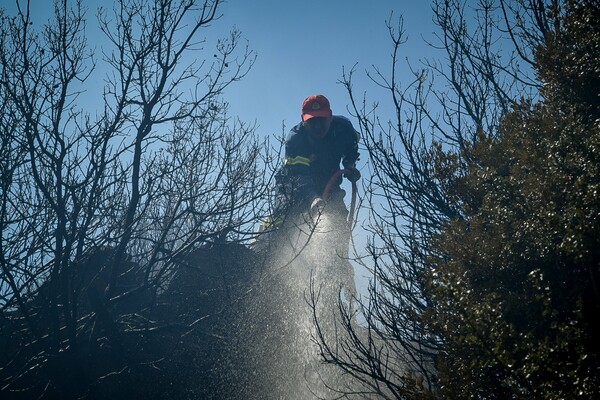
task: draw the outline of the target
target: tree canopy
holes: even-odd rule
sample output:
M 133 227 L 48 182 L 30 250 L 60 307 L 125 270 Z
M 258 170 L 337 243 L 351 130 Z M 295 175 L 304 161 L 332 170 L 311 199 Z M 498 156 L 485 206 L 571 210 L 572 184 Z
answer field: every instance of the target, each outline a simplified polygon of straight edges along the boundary
M 598 285 L 600 250 L 600 134 L 599 81 L 600 61 L 594 55 L 600 44 L 600 10 L 592 3 L 570 1 L 560 16 L 560 29 L 546 34 L 544 44 L 535 51 L 538 75 L 543 84 L 540 102 L 520 101 L 503 117 L 497 136 L 491 137 L 482 132 L 476 143 L 466 149 L 462 158 L 470 161 L 465 175 L 448 177 L 445 168 L 438 172 L 450 182 L 449 189 L 456 194 L 456 205 L 463 216 L 449 221 L 435 238 L 428 281 L 433 300 L 431 321 L 444 341 L 440 380 L 443 393 L 451 397 L 510 398 L 592 398 L 600 389 L 597 373 L 599 363 L 597 318 L 600 304 Z

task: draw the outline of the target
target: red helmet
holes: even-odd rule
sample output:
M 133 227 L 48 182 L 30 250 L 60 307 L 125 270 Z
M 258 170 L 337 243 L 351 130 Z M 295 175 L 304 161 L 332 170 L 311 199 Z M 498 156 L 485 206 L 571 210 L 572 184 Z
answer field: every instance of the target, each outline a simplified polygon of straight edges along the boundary
M 322 95 L 311 95 L 304 100 L 302 104 L 302 120 L 306 121 L 314 117 L 328 117 L 332 116 L 332 113 L 328 99 Z

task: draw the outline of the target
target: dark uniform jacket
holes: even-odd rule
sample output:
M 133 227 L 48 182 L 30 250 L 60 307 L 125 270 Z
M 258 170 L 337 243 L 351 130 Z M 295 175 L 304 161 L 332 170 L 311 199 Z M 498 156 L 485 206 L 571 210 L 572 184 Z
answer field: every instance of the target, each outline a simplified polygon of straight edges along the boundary
M 285 188 L 288 195 L 293 192 L 292 197 L 297 200 L 309 203 L 316 197 L 322 195 L 324 189 L 332 175 L 340 169 L 340 161 L 345 168 L 353 167 L 359 157 L 358 147 L 359 135 L 347 118 L 340 116 L 333 116 L 329 131 L 325 137 L 321 140 L 313 138 L 301 123 L 292 128 L 285 143 L 285 159 L 283 168 L 278 178 L 278 183 Z M 341 183 L 341 176 L 336 183 L 337 188 Z

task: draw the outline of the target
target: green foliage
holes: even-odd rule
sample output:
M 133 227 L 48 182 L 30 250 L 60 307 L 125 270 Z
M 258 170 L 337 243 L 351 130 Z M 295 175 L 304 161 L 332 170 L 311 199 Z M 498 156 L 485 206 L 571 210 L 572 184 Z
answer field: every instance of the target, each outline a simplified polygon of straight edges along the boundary
M 556 17 L 561 19 L 560 30 L 547 33 L 545 45 L 537 50 L 538 75 L 543 82 L 542 101 L 538 104 L 523 101 L 504 117 L 497 136 L 492 138 L 480 133 L 476 144 L 464 148 L 458 158 L 438 148 L 434 155 L 436 172 L 461 216 L 448 223 L 434 240 L 431 262 L 434 267 L 426 278 L 432 299 L 431 324 L 444 342 L 444 353 L 440 356 L 438 368 L 442 394 L 451 398 L 592 398 L 600 394 L 600 347 L 595 341 L 599 333 L 595 320 L 600 310 L 599 280 L 600 252 L 600 61 L 600 11 L 594 2 L 570 1 Z M 465 174 L 456 164 L 460 160 L 470 160 Z

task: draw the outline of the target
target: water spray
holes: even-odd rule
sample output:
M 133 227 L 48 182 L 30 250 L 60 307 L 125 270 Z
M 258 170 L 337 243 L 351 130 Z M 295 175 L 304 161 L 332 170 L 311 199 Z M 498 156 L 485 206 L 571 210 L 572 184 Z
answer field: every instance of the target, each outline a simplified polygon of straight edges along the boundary
M 290 226 L 277 230 L 277 238 L 271 240 L 267 264 L 248 304 L 248 314 L 242 321 L 254 321 L 245 327 L 244 343 L 252 343 L 243 369 L 250 368 L 255 372 L 254 380 L 247 383 L 254 388 L 250 393 L 245 391 L 246 398 L 281 398 L 292 399 L 337 398 L 341 391 L 346 391 L 351 384 L 337 367 L 322 363 L 319 348 L 315 342 L 320 335 L 332 341 L 337 340 L 341 330 L 339 320 L 339 296 L 342 289 L 346 291 L 346 299 L 355 294 L 353 267 L 341 253 L 347 252 L 349 233 L 353 222 L 356 205 L 357 184 L 353 182 L 350 210 L 343 226 L 325 210 L 313 220 L 305 214 L 290 222 Z M 352 172 L 344 168 L 333 175 L 324 189 L 323 199 L 328 201 L 333 184 L 343 175 Z M 314 318 L 318 318 L 320 331 L 316 331 Z

